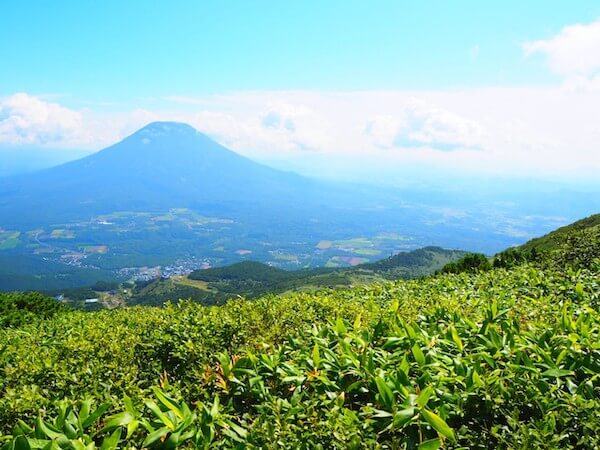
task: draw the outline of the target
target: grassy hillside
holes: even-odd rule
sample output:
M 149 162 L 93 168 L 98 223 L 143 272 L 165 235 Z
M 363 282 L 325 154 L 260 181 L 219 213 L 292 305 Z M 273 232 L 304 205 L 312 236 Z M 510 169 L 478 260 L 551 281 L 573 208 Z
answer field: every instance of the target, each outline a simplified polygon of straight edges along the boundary
M 600 436 L 600 240 L 582 240 L 591 228 L 570 231 L 570 237 L 535 261 L 473 273 L 445 274 L 417 280 L 397 281 L 345 290 L 325 290 L 266 297 L 252 301 L 238 299 L 216 308 L 189 302 L 158 308 L 137 307 L 86 313 L 72 310 L 60 311 L 0 330 L 0 436 L 9 448 L 41 447 L 53 443 L 63 449 L 98 445 L 104 448 L 376 448 L 599 448 Z M 589 264 L 571 256 L 580 250 L 592 258 Z
M 600 229 L 600 214 L 595 214 L 566 226 L 558 229 L 541 237 L 533 239 L 519 247 L 523 251 L 531 251 L 534 249 L 539 252 L 550 251 L 554 251 L 559 249 L 563 246 L 567 244 L 569 240 L 584 233 L 598 233 Z
M 12 322 L 0 330 L 0 435 L 7 448 L 39 448 L 53 443 L 60 448 L 184 447 L 229 448 L 597 448 L 600 444 L 600 311 L 600 252 L 595 253 L 590 264 L 564 256 L 598 249 L 598 241 L 580 239 L 594 227 L 571 230 L 566 240 L 536 261 L 474 273 L 446 274 L 418 280 L 400 281 L 346 290 L 332 290 L 265 297 L 256 301 L 233 300 L 218 308 L 185 302 L 160 308 L 125 308 L 88 313 L 71 310 L 14 311 L 14 296 L 0 298 L 3 314 L 11 310 Z M 564 261 L 558 268 L 552 257 Z

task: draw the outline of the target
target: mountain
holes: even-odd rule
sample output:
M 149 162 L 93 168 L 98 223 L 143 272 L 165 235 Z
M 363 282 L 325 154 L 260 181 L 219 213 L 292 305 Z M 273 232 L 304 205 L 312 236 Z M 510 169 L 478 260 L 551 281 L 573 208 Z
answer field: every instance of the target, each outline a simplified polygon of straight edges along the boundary
M 90 151 L 55 149 L 28 147 L 22 147 L 16 148 L 13 146 L 2 145 L 0 142 L 0 177 L 6 177 L 44 169 L 59 165 L 86 156 Z
M 236 212 L 236 208 L 250 205 L 260 208 L 267 203 L 270 207 L 301 204 L 300 200 L 315 200 L 318 192 L 323 186 L 310 180 L 291 173 L 282 172 L 254 162 L 227 149 L 185 123 L 157 122 L 149 125 L 114 145 L 84 158 L 32 174 L 9 178 L 0 184 L 0 215 L 7 218 L 6 225 L 26 223 L 32 226 L 73 217 L 127 210 L 143 211 L 179 207 L 190 207 L 207 211 Z
M 490 254 L 567 223 L 559 197 L 552 197 L 557 210 L 542 214 L 528 214 L 529 207 L 514 207 L 514 202 L 469 203 L 464 195 L 454 195 L 460 202 L 429 192 L 413 192 L 320 181 L 265 166 L 235 153 L 186 124 L 170 122 L 157 122 L 148 125 L 112 146 L 91 155 L 55 167 L 21 175 L 0 178 L 0 290 L 59 289 L 86 286 L 100 280 L 125 281 L 184 274 L 200 267 L 219 267 L 251 259 L 287 270 L 326 266 L 340 268 L 374 262 L 387 255 L 398 254 L 428 246 L 466 249 Z

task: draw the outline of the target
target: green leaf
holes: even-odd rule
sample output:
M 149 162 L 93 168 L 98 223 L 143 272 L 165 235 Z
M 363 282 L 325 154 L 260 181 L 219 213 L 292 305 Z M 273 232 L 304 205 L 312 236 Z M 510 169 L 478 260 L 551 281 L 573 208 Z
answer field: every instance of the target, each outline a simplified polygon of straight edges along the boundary
M 418 450 L 436 450 L 440 448 L 441 446 L 441 441 L 439 438 L 435 438 L 423 442 L 418 446 Z
M 361 322 L 362 318 L 360 312 L 356 317 L 353 324 L 353 330 L 357 330 L 360 328 L 361 324 Z
M 432 387 L 428 385 L 428 387 L 422 390 L 418 396 L 416 402 L 419 407 L 420 408 L 424 408 L 432 395 L 433 395 L 434 391 Z
M 416 362 L 421 366 L 425 365 L 426 363 L 426 359 L 419 345 L 415 343 L 411 349 Z
M 133 419 L 130 423 L 127 424 L 127 433 L 126 438 L 129 439 L 137 429 L 139 426 L 141 421 Z
M 315 368 L 318 368 L 320 364 L 321 359 L 320 357 L 319 348 L 317 343 L 315 343 L 312 353 L 312 358 L 314 365 Z
M 75 439 L 77 440 L 72 440 L 70 443 L 74 450 L 86 450 L 86 446 L 85 445 L 80 439 Z
M 45 447 L 49 442 L 49 440 L 45 439 L 44 439 L 27 438 L 28 442 L 29 445 L 31 449 L 41 449 Z
M 395 412 L 393 418 L 393 425 L 395 429 L 399 429 L 403 427 L 415 417 L 415 408 L 407 408 L 402 410 Z
M 217 416 L 219 412 L 220 402 L 218 395 L 217 397 L 216 395 L 211 408 L 210 413 L 210 414 L 213 419 Z
M 53 430 L 45 424 L 40 415 L 36 420 L 36 437 L 42 438 L 46 437 L 52 440 L 57 440 L 66 437 L 61 433 Z
M 100 450 L 114 450 L 116 449 L 120 439 L 121 435 L 121 429 L 117 428 L 109 437 L 104 439 L 101 445 Z
M 450 326 L 450 330 L 452 338 L 452 339 L 457 346 L 458 348 L 462 353 L 463 349 L 463 343 L 457 331 L 454 326 Z
M 85 429 L 92 425 L 109 409 L 110 405 L 110 404 L 106 403 L 101 405 L 91 414 L 83 421 L 82 426 Z
M 85 400 L 83 401 L 82 401 L 78 416 L 80 424 L 81 425 L 89 416 L 91 410 L 92 402 L 91 400 Z
M 128 425 L 135 418 L 128 412 L 124 412 L 108 417 L 106 422 L 104 426 L 100 431 L 100 433 L 114 429 L 116 427 L 122 427 Z
M 336 319 L 335 326 L 335 331 L 339 334 L 345 334 L 347 331 L 346 327 L 341 317 L 339 317 Z
M 160 390 L 155 388 L 153 391 L 155 395 L 161 403 L 174 413 L 179 419 L 183 419 L 183 414 L 180 408 L 176 405 L 176 400 L 171 398 L 164 393 Z
M 62 450 L 56 441 L 52 440 L 51 440 L 44 446 L 42 450 Z
M 16 450 L 30 450 L 31 448 L 28 439 L 24 436 L 19 436 L 14 440 L 13 445 L 13 449 Z
M 406 355 L 404 355 L 399 367 L 400 367 L 401 371 L 406 375 L 408 375 L 410 367 L 410 365 L 407 360 Z
M 541 374 L 542 376 L 551 377 L 556 377 L 573 376 L 574 372 L 569 370 L 561 369 L 551 369 L 547 370 Z
M 151 400 L 145 402 L 146 405 L 162 423 L 170 429 L 173 430 L 175 429 L 175 425 L 160 409 L 156 403 Z
M 393 405 L 394 401 L 394 396 L 392 391 L 384 379 L 380 376 L 376 377 L 375 376 L 375 380 L 379 394 L 382 404 L 389 408 Z
M 480 387 L 484 386 L 483 380 L 481 378 L 476 370 L 474 370 L 472 374 L 472 378 L 473 384 Z
M 125 410 L 131 414 L 136 417 L 140 414 L 139 413 L 133 404 L 132 400 L 129 396 L 125 395 L 123 399 L 125 407 Z
M 13 435 L 28 434 L 30 434 L 35 430 L 32 428 L 22 420 L 17 420 L 17 424 L 13 430 Z
M 374 414 L 370 417 L 375 418 L 388 418 L 393 417 L 393 414 L 390 412 L 382 410 L 376 409 L 374 409 Z
M 424 418 L 429 424 L 433 428 L 439 433 L 452 441 L 455 441 L 455 437 L 454 432 L 442 418 L 436 414 L 428 410 L 424 409 L 420 412 Z
M 142 447 L 149 447 L 164 436 L 165 436 L 170 432 L 169 428 L 165 427 L 163 427 L 159 429 L 152 432 L 147 436 L 142 445 Z
M 228 420 L 227 423 L 231 428 L 239 437 L 243 439 L 246 438 L 248 433 L 246 429 L 242 427 L 230 420 Z

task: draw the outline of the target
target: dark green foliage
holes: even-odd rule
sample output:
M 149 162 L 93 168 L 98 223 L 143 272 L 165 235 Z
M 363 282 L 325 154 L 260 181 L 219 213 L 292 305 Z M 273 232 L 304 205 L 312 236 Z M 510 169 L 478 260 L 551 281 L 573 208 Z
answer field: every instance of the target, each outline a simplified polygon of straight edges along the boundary
M 371 263 L 368 263 L 361 265 L 362 268 L 376 270 L 392 270 L 401 267 L 415 267 L 424 266 L 433 260 L 433 256 L 437 254 L 445 256 L 450 259 L 453 259 L 464 254 L 464 252 L 455 250 L 447 250 L 440 247 L 432 247 L 431 246 L 408 252 L 402 252 L 385 259 Z
M 597 259 L 600 258 L 600 224 L 589 228 L 579 230 L 566 237 L 562 244 L 548 260 L 548 264 L 558 267 L 587 268 L 597 263 Z
M 456 274 L 461 273 L 472 273 L 489 270 L 491 267 L 489 260 L 485 255 L 477 253 L 468 253 L 456 261 L 447 264 L 441 269 L 441 273 L 452 273 Z
M 258 262 L 252 261 L 245 261 L 228 266 L 194 271 L 189 276 L 190 279 L 210 282 L 221 281 L 255 281 L 261 283 L 277 283 L 291 278 L 297 276 L 295 272 L 290 272 Z
M 127 301 L 129 305 L 137 305 L 160 306 L 171 300 L 176 302 L 180 299 L 189 299 L 205 305 L 223 304 L 230 297 L 225 293 L 221 293 L 215 294 L 215 292 L 198 289 L 191 286 L 174 284 L 168 280 L 159 280 L 146 283 L 141 283 L 141 287 L 136 287 L 133 293 L 133 297 Z
M 75 302 L 80 301 L 91 298 L 95 298 L 99 295 L 91 288 L 87 287 L 81 287 L 79 288 L 60 289 L 58 290 L 44 291 L 43 294 L 54 297 L 61 295 Z
M 119 283 L 112 281 L 106 281 L 102 280 L 95 283 L 92 287 L 93 291 L 103 292 L 108 291 L 115 290 L 119 288 Z
M 530 262 L 543 267 L 549 267 L 561 268 L 570 267 L 575 269 L 584 268 L 589 268 L 600 255 L 600 213 L 561 228 L 542 237 L 534 239 L 519 247 L 511 248 L 497 254 L 494 258 L 493 267 L 509 268 L 525 262 Z
M 39 293 L 0 293 L 0 328 L 5 327 L 18 327 L 42 319 L 47 319 L 53 317 L 54 315 L 67 309 L 55 299 L 47 297 Z
M 517 248 L 511 248 L 499 253 L 494 257 L 493 262 L 493 267 L 498 268 L 510 268 L 512 267 L 534 259 L 535 255 L 531 255 L 531 254 Z

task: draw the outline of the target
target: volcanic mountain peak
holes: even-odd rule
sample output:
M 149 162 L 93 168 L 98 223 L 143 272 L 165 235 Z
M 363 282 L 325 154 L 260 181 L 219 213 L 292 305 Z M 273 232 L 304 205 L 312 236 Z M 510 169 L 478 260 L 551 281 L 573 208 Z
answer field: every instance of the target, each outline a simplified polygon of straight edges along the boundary
M 155 136 L 163 136 L 187 134 L 187 135 L 202 134 L 195 129 L 195 128 L 188 124 L 180 122 L 164 121 L 156 121 L 149 124 L 137 131 L 134 135 Z

